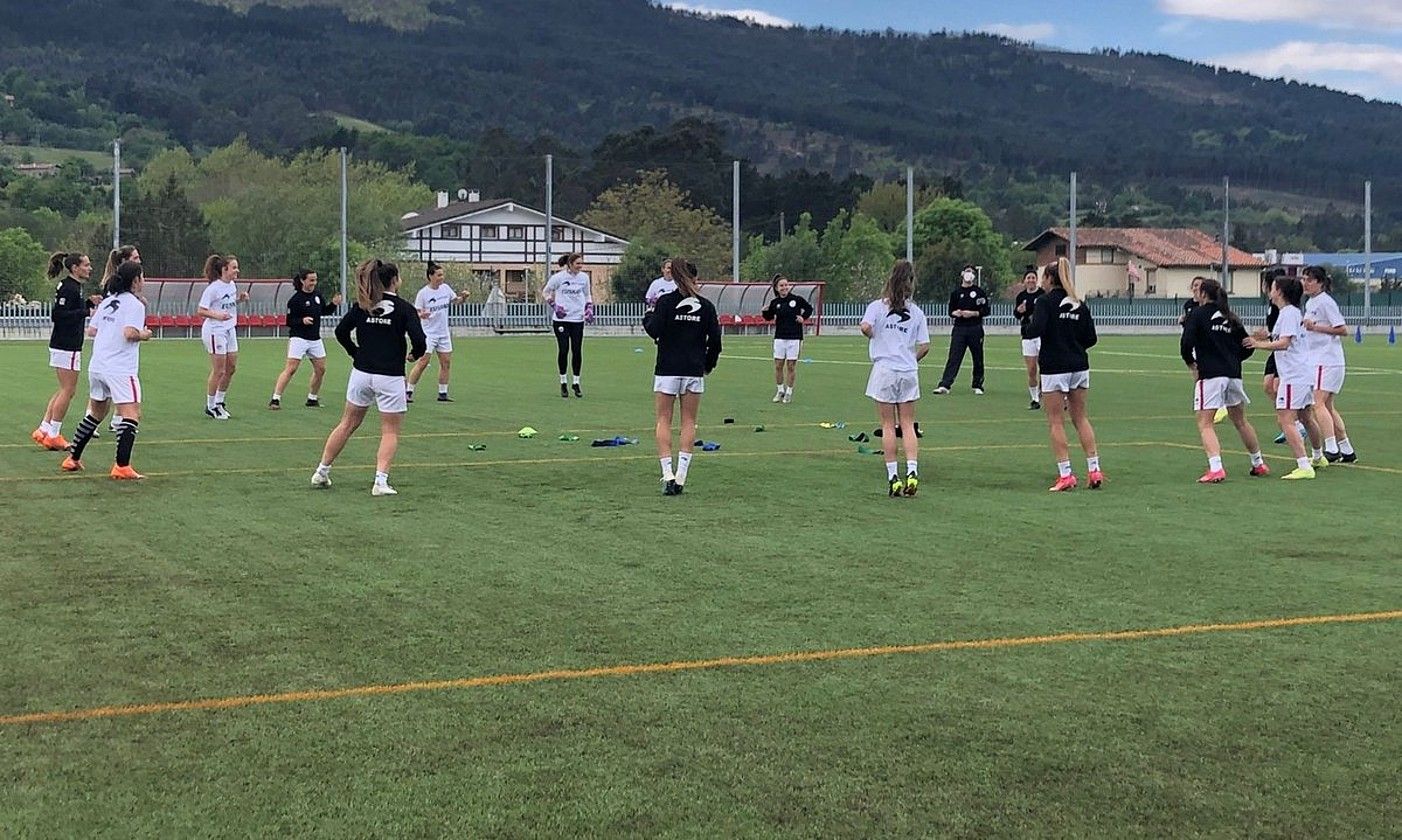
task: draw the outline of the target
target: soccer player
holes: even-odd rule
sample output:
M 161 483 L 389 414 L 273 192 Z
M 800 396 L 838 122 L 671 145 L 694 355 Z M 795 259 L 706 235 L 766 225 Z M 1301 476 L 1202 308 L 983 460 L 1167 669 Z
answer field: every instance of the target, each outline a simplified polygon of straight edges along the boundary
M 123 245 L 110 252 L 102 274 L 99 286 L 100 295 L 104 296 L 108 293 L 107 289 L 109 280 L 114 277 L 118 268 L 125 262 L 132 261 L 140 264 L 142 260 L 138 247 L 131 245 Z
M 1305 340 L 1314 364 L 1314 414 L 1323 436 L 1323 453 L 1328 462 L 1356 463 L 1357 455 L 1348 438 L 1346 428 L 1336 406 L 1336 396 L 1341 390 L 1345 377 L 1345 361 L 1342 338 L 1349 332 L 1343 314 L 1331 295 L 1332 279 L 1322 267 L 1310 266 L 1304 270 L 1302 283 L 1304 292 L 1309 298 L 1305 306 L 1303 317 Z
M 644 315 L 644 330 L 658 343 L 654 374 L 655 438 L 662 471 L 663 496 L 682 495 L 687 480 L 696 432 L 697 417 L 707 375 L 715 368 L 722 350 L 722 333 L 714 304 L 699 294 L 698 275 L 695 265 L 679 257 L 671 260 L 673 280 L 678 288 L 659 297 L 654 309 Z M 679 400 L 681 407 L 679 452 L 673 468 L 671 434 L 674 406 Z
M 153 336 L 145 326 L 146 308 L 141 296 L 143 277 L 141 263 L 130 261 L 121 265 L 107 284 L 107 295 L 92 316 L 93 348 L 89 366 L 90 397 L 86 414 L 80 424 L 61 468 L 65 473 L 83 470 L 82 454 L 113 403 L 118 417 L 116 456 L 110 475 L 114 480 L 138 480 L 144 477 L 130 466 L 131 458 L 140 418 L 141 389 L 139 377 L 139 345 Z
M 667 259 L 661 264 L 660 276 L 652 281 L 644 296 L 645 309 L 650 310 L 654 309 L 658 300 L 664 295 L 676 290 L 677 286 L 672 275 L 672 259 Z
M 1196 309 L 1200 305 L 1198 292 L 1203 282 L 1209 278 L 1197 276 L 1190 281 L 1189 295 L 1183 306 L 1183 310 L 1178 320 L 1181 329 L 1186 329 L 1186 324 Z M 1213 417 L 1213 423 L 1222 423 L 1229 415 L 1227 409 L 1223 407 L 1216 411 Z
M 1043 267 L 1041 283 L 1046 294 L 1037 302 L 1029 330 L 1030 337 L 1042 339 L 1038 361 L 1041 377 L 1042 405 L 1048 421 L 1052 450 L 1057 461 L 1058 479 L 1049 489 L 1053 492 L 1071 491 L 1077 487 L 1077 480 L 1072 470 L 1068 442 L 1063 422 L 1065 412 L 1069 411 L 1087 460 L 1088 484 L 1091 489 L 1099 489 L 1104 482 L 1094 431 L 1088 416 L 1087 399 L 1090 382 L 1088 349 L 1098 342 L 1091 311 L 1076 295 L 1068 261 L 1064 257 Z
M 920 396 L 917 365 L 929 351 L 930 340 L 926 315 L 913 301 L 914 273 L 911 263 L 899 259 L 893 267 L 880 298 L 871 302 L 865 311 L 860 326 L 862 332 L 869 340 L 869 355 L 872 365 L 865 394 L 876 403 L 882 428 L 882 442 L 890 497 L 915 496 L 919 488 L 918 437 L 915 428 L 915 405 Z M 899 473 L 896 446 L 898 424 L 906 458 L 906 475 L 903 480 Z
M 1039 285 L 1037 270 L 1034 266 L 1027 266 L 1024 276 L 1024 288 L 1016 295 L 1014 311 L 1020 325 L 1021 347 L 1028 378 L 1028 390 L 1030 398 L 1029 410 L 1040 410 L 1040 381 L 1038 371 L 1037 360 L 1041 344 L 1040 339 L 1030 338 L 1028 332 L 1037 300 L 1042 296 L 1043 292 Z
M 575 253 L 563 255 L 556 263 L 562 269 L 550 277 L 543 291 L 545 302 L 551 307 L 553 315 L 552 327 L 557 341 L 557 363 L 560 380 L 560 393 L 562 398 L 568 398 L 566 370 L 572 354 L 573 392 L 578 399 L 583 397 L 580 382 L 582 363 L 582 342 L 585 324 L 592 324 L 594 320 L 594 307 L 592 299 L 591 278 L 582 272 L 583 255 Z
M 62 436 L 62 423 L 76 391 L 81 362 L 85 322 L 95 304 L 84 295 L 83 284 L 91 275 L 92 267 L 89 257 L 84 254 L 59 252 L 51 256 L 46 276 L 51 280 L 63 276 L 56 286 L 54 301 L 51 311 L 53 325 L 49 342 L 49 366 L 55 370 L 59 387 L 49 400 L 42 422 L 30 436 L 40 446 L 51 451 L 64 451 L 69 444 Z
M 966 351 L 972 355 L 974 368 L 972 384 L 974 395 L 984 395 L 984 338 L 983 319 L 991 313 L 989 295 L 975 283 L 977 276 L 975 266 L 966 265 L 961 274 L 961 284 L 950 293 L 949 314 L 954 321 L 947 362 L 939 384 L 933 393 L 940 395 L 948 394 L 960 369 Z
M 1216 279 L 1204 278 L 1195 287 L 1194 294 L 1198 305 L 1191 310 L 1185 323 L 1180 341 L 1180 355 L 1195 376 L 1194 405 L 1198 427 L 1208 462 L 1208 469 L 1197 481 L 1204 484 L 1226 481 L 1227 475 L 1222 462 L 1220 442 L 1213 423 L 1216 412 L 1226 410 L 1250 455 L 1252 476 L 1267 476 L 1270 472 L 1261 454 L 1258 435 L 1245 414 L 1245 407 L 1250 402 L 1243 387 L 1241 364 L 1253 352 L 1247 345 L 1247 333 L 1236 314 L 1230 308 L 1225 291 Z
M 201 326 L 201 341 L 210 357 L 210 373 L 207 379 L 207 400 L 205 414 L 211 418 L 223 421 L 231 419 L 225 404 L 226 395 L 237 366 L 238 344 L 236 331 L 238 304 L 248 299 L 248 292 L 239 292 L 236 283 L 240 273 L 237 257 L 216 255 L 208 256 L 204 268 L 204 275 L 208 283 L 198 303 L 197 314 L 204 319 Z
M 1316 474 L 1314 463 L 1328 464 L 1322 457 L 1313 463 L 1306 453 L 1304 441 L 1296 427 L 1296 421 L 1308 411 L 1313 402 L 1311 359 L 1303 338 L 1306 333 L 1299 305 L 1303 292 L 1299 279 L 1278 275 L 1270 289 L 1270 299 L 1279 309 L 1279 315 L 1272 333 L 1267 337 L 1253 337 L 1246 340 L 1243 346 L 1274 351 L 1279 379 L 1275 402 L 1278 421 L 1297 462 L 1297 468 L 1281 477 L 1287 480 L 1312 480 Z
M 813 308 L 807 299 L 792 293 L 793 283 L 781 274 L 775 274 L 771 281 L 773 296 L 761 314 L 764 320 L 775 322 L 775 335 L 773 345 L 776 391 L 773 402 L 789 403 L 792 399 L 798 361 L 804 335 L 802 323 L 813 314 Z
M 322 317 L 334 313 L 343 300 L 338 292 L 328 300 L 316 291 L 318 276 L 316 272 L 304 268 L 297 270 L 292 279 L 296 290 L 287 302 L 286 324 L 289 334 L 287 357 L 284 369 L 277 378 L 268 408 L 272 410 L 280 410 L 283 393 L 305 357 L 310 359 L 313 371 L 305 406 L 320 407 L 319 392 L 326 370 L 326 349 L 320 332 Z
M 456 291 L 446 284 L 444 268 L 430 260 L 426 268 L 427 284 L 417 292 L 414 304 L 422 323 L 428 344 L 428 352 L 416 361 L 408 374 L 407 401 L 412 403 L 416 385 L 428 366 L 432 354 L 436 354 L 439 362 L 437 401 L 450 403 L 449 386 L 453 346 L 448 321 L 449 308 L 454 304 L 465 301 L 469 296 L 468 290 Z
M 372 259 L 361 264 L 356 271 L 356 300 L 336 327 L 336 338 L 354 361 L 347 387 L 347 399 L 342 418 L 327 439 L 321 460 L 311 479 L 312 487 L 325 488 L 330 486 L 330 469 L 349 439 L 361 425 L 372 402 L 376 403 L 381 419 L 381 437 L 378 449 L 372 496 L 398 495 L 388 482 L 388 473 L 397 449 L 399 434 L 407 407 L 404 371 L 407 337 L 409 341 L 408 358 L 417 360 L 427 352 L 426 340 L 420 318 L 409 302 L 396 295 L 401 280 L 395 264 Z

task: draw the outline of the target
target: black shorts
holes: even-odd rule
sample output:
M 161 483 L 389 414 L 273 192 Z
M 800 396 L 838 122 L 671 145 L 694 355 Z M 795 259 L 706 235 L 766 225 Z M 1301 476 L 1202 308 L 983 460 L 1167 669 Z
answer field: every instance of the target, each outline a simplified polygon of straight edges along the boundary
M 1264 376 L 1278 376 L 1275 357 L 1273 352 L 1268 355 L 1265 365 Z

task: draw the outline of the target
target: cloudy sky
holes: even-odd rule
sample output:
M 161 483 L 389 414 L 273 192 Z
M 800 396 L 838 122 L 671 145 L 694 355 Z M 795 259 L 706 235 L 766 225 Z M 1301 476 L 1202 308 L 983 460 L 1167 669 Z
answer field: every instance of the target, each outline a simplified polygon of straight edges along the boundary
M 1101 46 L 1157 52 L 1248 71 L 1271 78 L 1283 76 L 1394 102 L 1402 102 L 1402 0 L 1127 0 L 1111 3 L 1070 0 L 1057 4 L 1017 0 L 995 3 L 971 3 L 964 0 L 788 0 L 696 0 L 692 2 L 665 2 L 661 5 L 736 14 L 774 25 L 820 25 L 859 29 L 894 29 L 921 32 L 944 29 L 990 31 L 1051 46 L 1082 51 Z

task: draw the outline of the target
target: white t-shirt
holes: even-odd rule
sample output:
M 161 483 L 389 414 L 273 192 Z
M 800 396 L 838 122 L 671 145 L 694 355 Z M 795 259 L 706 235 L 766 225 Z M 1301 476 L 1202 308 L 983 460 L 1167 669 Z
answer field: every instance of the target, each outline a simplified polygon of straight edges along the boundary
M 440 337 L 449 335 L 448 312 L 451 305 L 458 297 L 457 293 L 445 282 L 436 290 L 426 285 L 417 293 L 414 303 L 416 309 L 429 311 L 430 316 L 422 321 L 422 326 L 426 335 Z
M 544 289 L 544 293 L 547 298 L 553 295 L 554 306 L 564 309 L 564 316 L 551 315 L 555 320 L 567 322 L 583 322 L 585 315 L 585 305 L 592 302 L 592 295 L 590 277 L 584 273 L 571 273 L 567 271 L 561 271 L 551 276 Z
M 233 332 L 237 324 L 238 302 L 239 293 L 236 283 L 220 280 L 214 280 L 209 283 L 200 298 L 198 306 L 209 310 L 225 312 L 230 316 L 228 320 L 217 320 L 206 317 L 203 327 L 211 331 Z
M 1281 308 L 1271 339 L 1277 339 L 1287 336 L 1293 336 L 1289 349 L 1273 351 L 1280 380 L 1289 383 L 1299 383 L 1312 381 L 1312 357 L 1303 336 L 1307 335 L 1302 322 L 1302 314 L 1299 308 L 1289 305 Z
M 869 342 L 869 355 L 871 360 L 897 372 L 911 372 L 919 369 L 914 351 L 918 345 L 930 343 L 930 339 L 926 317 L 916 304 L 908 301 L 906 312 L 898 314 L 890 314 L 888 303 L 883 299 L 871 301 L 862 318 L 862 322 L 873 326 L 873 335 Z
M 1342 337 L 1308 330 L 1305 341 L 1314 365 L 1331 366 L 1343 366 L 1345 362 Z M 1319 324 L 1335 327 L 1347 324 L 1339 306 L 1327 292 L 1322 292 L 1306 301 L 1304 319 L 1314 321 Z
M 128 340 L 125 336 L 125 327 L 130 326 L 140 330 L 145 327 L 146 309 L 145 304 L 133 294 L 127 292 L 104 299 L 92 315 L 91 324 L 96 330 L 89 368 L 90 372 L 116 376 L 134 376 L 138 374 L 140 342 Z
M 645 306 L 650 309 L 655 307 L 660 297 L 671 292 L 675 291 L 677 287 L 674 281 L 665 277 L 657 277 L 650 285 L 645 295 Z

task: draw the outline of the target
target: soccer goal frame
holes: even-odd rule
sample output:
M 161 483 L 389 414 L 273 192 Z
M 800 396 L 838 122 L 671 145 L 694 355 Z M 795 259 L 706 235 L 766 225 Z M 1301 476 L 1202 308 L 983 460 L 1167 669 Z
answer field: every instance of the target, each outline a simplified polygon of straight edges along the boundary
M 742 334 L 771 326 L 773 322 L 765 321 L 760 313 L 774 296 L 770 283 L 740 282 L 704 282 L 699 285 L 702 295 L 711 301 L 716 308 L 722 328 L 728 332 Z M 825 287 L 825 281 L 793 281 L 792 293 L 809 301 L 813 308 L 813 314 L 805 323 L 812 327 L 813 335 L 821 335 Z

